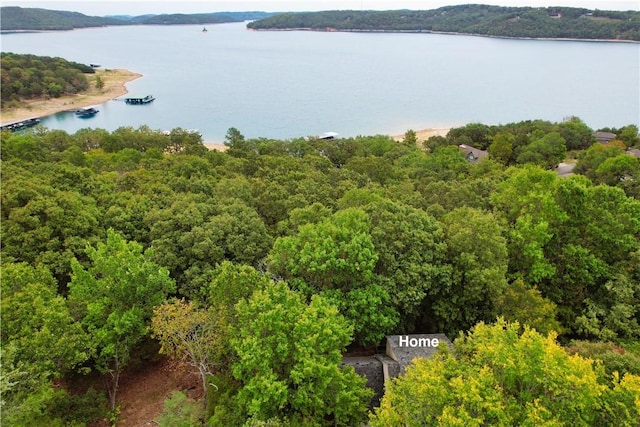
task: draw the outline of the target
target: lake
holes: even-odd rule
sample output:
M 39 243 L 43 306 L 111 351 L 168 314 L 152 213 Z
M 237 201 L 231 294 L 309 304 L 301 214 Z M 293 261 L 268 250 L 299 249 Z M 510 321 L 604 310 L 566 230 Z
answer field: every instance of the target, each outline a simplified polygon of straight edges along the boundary
M 229 127 L 237 127 L 245 136 L 287 139 L 333 131 L 343 136 L 404 133 L 407 129 L 442 128 L 477 122 L 499 124 L 532 119 L 559 121 L 568 116 L 578 116 L 592 128 L 640 125 L 640 44 L 576 41 L 513 40 L 459 35 L 282 31 L 248 31 L 243 23 L 208 25 L 205 33 L 200 26 L 120 26 L 45 33 L 2 34 L 2 51 L 62 57 L 75 62 L 100 64 L 105 68 L 124 68 L 144 75 L 127 85 L 130 95 L 153 94 L 157 99 L 149 105 L 132 106 L 116 100 L 99 105 L 100 114 L 85 120 L 67 112 L 43 119 L 44 126 L 73 132 L 86 126 L 114 130 L 118 127 L 148 125 L 153 129 L 166 130 L 176 127 L 199 130 L 207 142 L 222 142 Z

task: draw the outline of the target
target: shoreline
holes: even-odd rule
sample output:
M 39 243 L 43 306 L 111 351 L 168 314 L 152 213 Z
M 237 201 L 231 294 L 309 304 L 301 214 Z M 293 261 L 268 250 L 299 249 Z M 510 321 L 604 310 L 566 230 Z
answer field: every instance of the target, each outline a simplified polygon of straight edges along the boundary
M 415 130 L 416 138 L 419 143 L 425 141 L 433 136 L 446 136 L 447 134 L 452 128 L 426 128 L 418 130 Z M 224 151 L 229 148 L 221 142 L 203 141 L 203 145 L 210 150 Z M 401 142 L 404 138 L 404 134 L 394 135 L 389 135 L 394 141 Z
M 327 32 L 371 33 L 426 34 L 468 36 L 515 40 L 547 41 L 574 42 L 595 42 L 618 43 L 625 43 L 640 44 L 640 40 L 618 39 L 566 38 L 556 37 L 535 37 L 513 36 L 507 36 L 484 34 L 475 33 L 453 32 L 426 30 L 386 30 L 364 29 L 337 29 L 331 27 L 327 28 L 295 27 L 297 28 L 262 28 L 258 29 L 252 28 L 247 29 L 250 31 L 304 31 Z
M 33 118 L 40 118 L 67 111 L 71 111 L 92 106 L 106 102 L 122 96 L 129 93 L 125 85 L 143 75 L 123 69 L 106 69 L 97 70 L 95 74 L 88 75 L 89 89 L 81 94 L 67 95 L 56 98 L 43 98 L 23 101 L 19 108 L 2 109 L 0 115 L 1 126 Z M 97 76 L 101 77 L 105 86 L 100 90 L 95 87 L 95 83 Z

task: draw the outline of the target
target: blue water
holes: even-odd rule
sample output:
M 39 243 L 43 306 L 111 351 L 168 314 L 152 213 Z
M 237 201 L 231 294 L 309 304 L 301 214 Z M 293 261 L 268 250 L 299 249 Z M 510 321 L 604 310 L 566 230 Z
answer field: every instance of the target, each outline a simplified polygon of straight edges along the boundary
M 43 125 L 72 132 L 87 126 L 113 130 L 121 126 L 149 125 L 152 129 L 165 130 L 177 127 L 200 130 L 205 141 L 221 142 L 230 126 L 237 128 L 247 137 L 290 138 L 334 131 L 344 136 L 381 133 L 400 134 L 409 129 L 457 126 L 472 122 L 496 124 L 532 119 L 560 121 L 567 116 L 578 116 L 593 128 L 640 124 L 640 45 L 623 43 L 515 40 L 465 36 L 426 34 L 386 34 L 319 32 L 249 32 L 243 24 L 209 25 L 205 34 L 200 26 L 142 26 L 110 27 L 50 33 L 10 34 L 0 35 L 2 51 L 54 56 L 84 63 L 99 63 L 105 68 L 124 68 L 144 75 L 127 85 L 130 95 L 154 94 L 156 102 L 134 107 L 116 99 L 97 106 L 101 113 L 85 120 L 68 113 L 44 118 Z

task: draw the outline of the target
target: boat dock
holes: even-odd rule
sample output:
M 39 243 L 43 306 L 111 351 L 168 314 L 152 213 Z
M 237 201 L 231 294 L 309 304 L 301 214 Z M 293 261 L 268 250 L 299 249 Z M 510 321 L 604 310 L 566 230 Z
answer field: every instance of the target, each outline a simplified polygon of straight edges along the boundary
M 13 132 L 22 130 L 31 127 L 38 125 L 40 122 L 40 118 L 32 118 L 24 120 L 17 122 L 11 123 L 4 125 L 0 126 L 0 131 L 9 131 Z
M 147 95 L 143 97 L 129 97 L 125 98 L 125 102 L 128 104 L 134 105 L 147 104 L 155 100 L 155 99 L 156 98 L 151 95 Z

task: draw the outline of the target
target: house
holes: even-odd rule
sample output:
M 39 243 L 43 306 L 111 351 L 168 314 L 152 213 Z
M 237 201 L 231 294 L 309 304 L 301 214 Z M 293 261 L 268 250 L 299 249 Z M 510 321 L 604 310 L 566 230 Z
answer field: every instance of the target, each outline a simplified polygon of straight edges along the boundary
M 595 137 L 597 141 L 603 144 L 606 144 L 617 137 L 617 135 L 613 133 L 609 132 L 605 132 L 597 131 L 599 132 L 595 132 Z
M 353 367 L 356 372 L 367 379 L 366 386 L 374 390 L 374 395 L 370 407 L 379 406 L 380 400 L 384 394 L 385 382 L 404 374 L 406 368 L 418 357 L 429 358 L 436 354 L 440 346 L 447 346 L 453 352 L 453 344 L 445 334 L 416 334 L 414 335 L 394 335 L 386 337 L 386 350 L 384 354 L 376 354 L 371 356 L 357 357 L 343 357 L 341 365 Z
M 488 156 L 488 152 L 483 150 L 478 149 L 461 143 L 458 147 L 464 154 L 466 160 L 470 162 L 476 162 Z
M 628 155 L 633 156 L 637 158 L 640 158 L 640 149 L 635 148 L 631 148 L 626 151 L 627 156 Z

